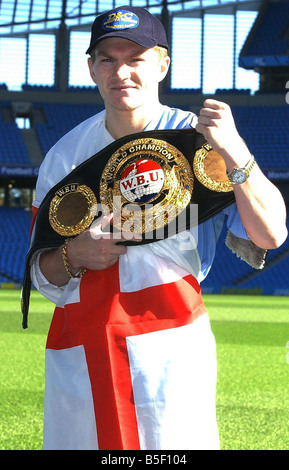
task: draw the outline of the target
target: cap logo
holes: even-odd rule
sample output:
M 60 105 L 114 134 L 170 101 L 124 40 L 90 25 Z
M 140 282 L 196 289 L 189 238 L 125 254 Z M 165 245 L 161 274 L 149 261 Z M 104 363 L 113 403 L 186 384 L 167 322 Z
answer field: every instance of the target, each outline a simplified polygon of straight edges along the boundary
M 125 10 L 120 9 L 108 14 L 104 19 L 102 23 L 102 28 L 107 31 L 108 30 L 120 30 L 130 28 L 136 28 L 139 24 L 139 19 L 137 15 L 132 12 Z

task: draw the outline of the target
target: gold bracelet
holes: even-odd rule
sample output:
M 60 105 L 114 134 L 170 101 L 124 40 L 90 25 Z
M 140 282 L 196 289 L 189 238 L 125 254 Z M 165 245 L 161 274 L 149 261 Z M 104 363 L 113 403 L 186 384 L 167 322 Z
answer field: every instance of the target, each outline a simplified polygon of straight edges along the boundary
M 78 273 L 74 274 L 71 271 L 67 258 L 67 246 L 70 239 L 66 239 L 62 249 L 62 257 L 65 269 L 71 278 L 81 278 L 86 271 L 86 268 L 82 268 Z

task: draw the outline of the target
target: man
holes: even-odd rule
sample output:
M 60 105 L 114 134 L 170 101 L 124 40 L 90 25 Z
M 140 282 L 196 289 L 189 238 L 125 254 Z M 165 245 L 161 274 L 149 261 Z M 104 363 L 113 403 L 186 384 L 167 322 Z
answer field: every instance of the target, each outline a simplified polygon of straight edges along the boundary
M 44 449 L 219 449 L 215 408 L 216 364 L 214 340 L 202 300 L 199 285 L 208 273 L 214 258 L 216 243 L 226 216 L 228 229 L 237 237 L 247 240 L 265 250 L 278 247 L 286 239 L 285 208 L 279 192 L 263 175 L 237 131 L 229 106 L 214 100 L 206 100 L 197 120 L 196 128 L 223 158 L 233 180 L 235 168 L 249 167 L 245 182 L 233 184 L 236 202 L 198 226 L 198 247 L 195 246 L 193 232 L 188 231 L 190 249 L 181 250 L 181 235 L 155 242 L 127 247 L 117 243 L 119 239 L 102 234 L 113 219 L 113 214 L 105 216 L 61 247 L 43 251 L 33 261 L 31 274 L 34 285 L 48 298 L 57 304 L 47 340 Z M 97 84 L 105 105 L 105 110 L 82 123 L 65 136 L 50 150 L 41 167 L 36 189 L 37 201 L 33 204 L 37 209 L 47 192 L 78 165 L 117 139 L 130 134 L 157 129 L 181 129 L 190 127 L 193 114 L 160 105 L 157 88 L 169 69 L 168 45 L 164 29 L 159 21 L 142 8 L 122 6 L 98 17 L 93 23 L 88 63 L 92 80 Z

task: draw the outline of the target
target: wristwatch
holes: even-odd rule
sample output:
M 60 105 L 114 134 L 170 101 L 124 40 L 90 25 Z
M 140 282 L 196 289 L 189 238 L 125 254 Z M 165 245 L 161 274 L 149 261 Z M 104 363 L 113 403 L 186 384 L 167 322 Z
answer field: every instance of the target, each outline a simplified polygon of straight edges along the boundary
M 230 172 L 227 175 L 228 179 L 234 184 L 241 184 L 245 182 L 248 178 L 256 162 L 256 161 L 253 155 L 252 155 L 249 161 L 244 168 L 235 168 Z

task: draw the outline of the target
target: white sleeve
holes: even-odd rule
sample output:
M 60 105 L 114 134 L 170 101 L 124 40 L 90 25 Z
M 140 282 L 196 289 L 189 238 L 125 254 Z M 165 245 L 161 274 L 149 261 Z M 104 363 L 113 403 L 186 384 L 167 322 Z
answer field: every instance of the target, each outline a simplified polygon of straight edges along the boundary
M 52 284 L 47 280 L 40 269 L 39 260 L 41 253 L 38 253 L 31 265 L 30 273 L 33 286 L 45 297 L 56 305 L 61 296 L 65 287 L 59 287 Z

